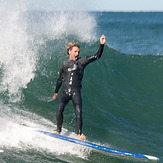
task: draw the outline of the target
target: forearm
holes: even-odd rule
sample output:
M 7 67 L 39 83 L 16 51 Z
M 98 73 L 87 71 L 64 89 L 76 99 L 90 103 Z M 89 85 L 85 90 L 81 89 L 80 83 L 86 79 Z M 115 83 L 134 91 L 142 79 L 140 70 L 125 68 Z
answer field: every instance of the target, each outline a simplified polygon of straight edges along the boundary
M 97 59 L 101 57 L 103 52 L 104 46 L 104 44 L 100 44 L 100 46 L 96 54 L 94 55 Z
M 63 83 L 59 80 L 57 80 L 55 91 L 55 93 L 58 93 L 59 90 L 62 84 Z
M 61 63 L 59 75 L 56 83 L 55 93 L 59 93 L 58 92 L 62 84 L 63 80 L 63 68 Z
M 87 58 L 88 59 L 88 63 L 92 62 L 100 58 L 101 57 L 103 52 L 104 46 L 103 44 L 100 44 L 100 46 L 96 54 Z

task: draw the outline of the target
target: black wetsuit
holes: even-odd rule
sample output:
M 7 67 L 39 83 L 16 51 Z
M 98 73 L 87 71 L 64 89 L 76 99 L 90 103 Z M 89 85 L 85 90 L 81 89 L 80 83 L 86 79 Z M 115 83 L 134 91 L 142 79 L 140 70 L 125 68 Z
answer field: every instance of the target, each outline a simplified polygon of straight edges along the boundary
M 57 131 L 60 132 L 61 132 L 62 125 L 63 121 L 63 112 L 66 105 L 71 99 L 75 108 L 76 122 L 77 130 L 77 134 L 81 134 L 82 132 L 82 105 L 81 90 L 82 84 L 81 84 L 84 72 L 85 67 L 90 63 L 96 60 L 101 57 L 103 51 L 104 45 L 100 44 L 100 45 L 99 49 L 95 55 L 88 57 L 84 57 L 80 58 L 75 61 L 71 60 L 67 60 L 62 63 L 60 69 L 60 71 L 56 86 L 55 93 L 58 93 L 58 91 L 62 84 L 63 82 L 63 85 L 61 93 L 59 99 L 59 104 L 57 113 L 56 118 L 57 116 Z

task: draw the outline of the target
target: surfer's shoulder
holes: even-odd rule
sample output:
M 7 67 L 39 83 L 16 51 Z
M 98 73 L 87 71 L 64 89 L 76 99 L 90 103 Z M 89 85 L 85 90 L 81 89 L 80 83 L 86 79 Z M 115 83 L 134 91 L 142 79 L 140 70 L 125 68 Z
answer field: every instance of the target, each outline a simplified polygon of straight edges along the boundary
M 63 67 L 64 66 L 67 65 L 69 61 L 70 60 L 66 60 L 61 63 Z

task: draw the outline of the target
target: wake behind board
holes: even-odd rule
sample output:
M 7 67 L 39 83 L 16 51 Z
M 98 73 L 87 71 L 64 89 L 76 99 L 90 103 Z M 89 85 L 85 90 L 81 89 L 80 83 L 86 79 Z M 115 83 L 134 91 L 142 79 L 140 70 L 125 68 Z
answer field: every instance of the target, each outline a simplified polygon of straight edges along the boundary
M 114 149 L 99 145 L 89 142 L 76 139 L 60 135 L 59 135 L 49 132 L 41 130 L 36 130 L 36 131 L 44 134 L 48 136 L 52 137 L 66 141 L 77 144 L 88 147 L 99 150 L 100 151 L 104 151 L 110 153 L 119 155 L 123 156 L 127 156 L 132 157 L 144 159 L 154 160 L 156 161 L 160 159 L 154 156 L 145 155 L 139 154 L 128 152 L 118 150 Z

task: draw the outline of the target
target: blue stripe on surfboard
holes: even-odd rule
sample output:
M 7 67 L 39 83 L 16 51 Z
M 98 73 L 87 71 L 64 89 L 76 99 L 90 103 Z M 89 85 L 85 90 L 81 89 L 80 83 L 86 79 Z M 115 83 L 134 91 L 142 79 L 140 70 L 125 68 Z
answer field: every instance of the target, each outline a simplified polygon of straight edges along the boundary
M 85 141 L 80 140 L 64 136 L 55 134 L 53 133 L 41 130 L 36 130 L 36 131 L 52 137 L 60 139 L 66 141 L 73 143 L 74 143 L 88 147 L 102 151 L 105 151 L 106 152 L 120 155 L 133 157 L 145 159 L 158 160 L 160 160 L 157 157 L 146 155 L 139 154 L 128 152 L 118 150 L 114 149 L 99 145 Z

